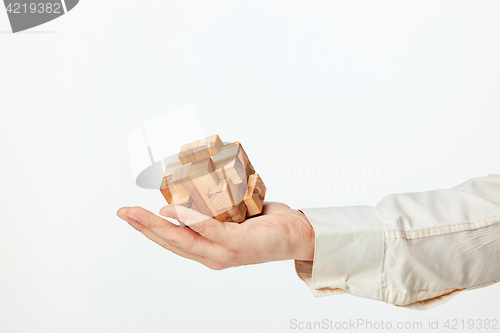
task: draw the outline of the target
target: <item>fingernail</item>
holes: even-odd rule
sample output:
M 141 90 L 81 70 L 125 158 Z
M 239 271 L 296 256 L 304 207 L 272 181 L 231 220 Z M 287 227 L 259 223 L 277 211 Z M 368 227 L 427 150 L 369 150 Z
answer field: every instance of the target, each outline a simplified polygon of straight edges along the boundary
M 161 209 L 159 213 L 160 215 L 171 218 L 171 215 L 167 213 L 162 209 Z
M 128 216 L 128 217 L 133 220 L 139 223 L 140 223 L 140 220 L 134 215 L 130 213 L 126 215 Z
M 125 221 L 127 221 L 124 215 L 118 214 L 117 215 L 118 217 Z

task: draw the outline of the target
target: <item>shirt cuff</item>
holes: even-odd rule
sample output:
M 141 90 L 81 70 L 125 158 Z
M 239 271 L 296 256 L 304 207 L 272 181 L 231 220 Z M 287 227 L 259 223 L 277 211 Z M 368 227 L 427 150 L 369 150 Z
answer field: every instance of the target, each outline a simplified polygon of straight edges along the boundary
M 319 208 L 301 209 L 313 227 L 315 234 L 315 249 L 313 262 L 296 260 L 295 267 L 298 275 L 309 287 L 315 297 L 345 293 L 376 300 L 382 300 L 381 278 L 384 250 L 384 231 L 382 225 L 375 215 L 372 208 L 368 206 L 355 206 L 351 207 Z

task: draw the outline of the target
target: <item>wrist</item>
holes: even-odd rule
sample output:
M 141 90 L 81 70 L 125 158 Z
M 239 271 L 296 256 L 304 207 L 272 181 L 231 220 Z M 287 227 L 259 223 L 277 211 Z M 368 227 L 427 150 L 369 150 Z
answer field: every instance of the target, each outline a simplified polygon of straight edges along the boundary
M 315 234 L 314 229 L 312 225 L 309 221 L 305 214 L 301 211 L 297 210 L 298 213 L 297 216 L 299 218 L 301 227 L 300 230 L 300 235 L 297 235 L 301 242 L 300 251 L 295 259 L 298 260 L 313 261 L 314 257 L 315 241 Z

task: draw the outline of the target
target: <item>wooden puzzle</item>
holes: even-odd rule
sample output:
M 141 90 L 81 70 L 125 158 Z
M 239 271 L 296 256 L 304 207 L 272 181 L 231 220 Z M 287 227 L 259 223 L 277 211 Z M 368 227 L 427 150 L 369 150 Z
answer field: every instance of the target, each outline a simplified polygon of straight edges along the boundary
M 218 135 L 214 135 L 207 138 L 183 145 L 178 156 L 179 160 L 166 166 L 160 190 L 169 205 L 181 205 L 223 222 L 242 222 L 247 218 L 261 213 L 266 192 L 266 188 L 260 176 L 256 173 L 243 148 L 239 142 L 232 143 L 224 145 Z

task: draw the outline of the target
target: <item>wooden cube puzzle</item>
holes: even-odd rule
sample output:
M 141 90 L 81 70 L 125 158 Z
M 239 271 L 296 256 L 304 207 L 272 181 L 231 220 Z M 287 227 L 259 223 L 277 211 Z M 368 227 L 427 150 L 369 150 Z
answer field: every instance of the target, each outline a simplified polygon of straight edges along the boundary
M 223 222 L 241 222 L 251 216 L 261 213 L 266 192 L 266 188 L 261 178 L 255 171 L 240 143 L 236 142 L 224 145 L 218 135 L 214 135 L 207 138 L 183 145 L 179 154 L 179 161 L 166 166 L 160 190 L 169 205 L 181 205 Z

